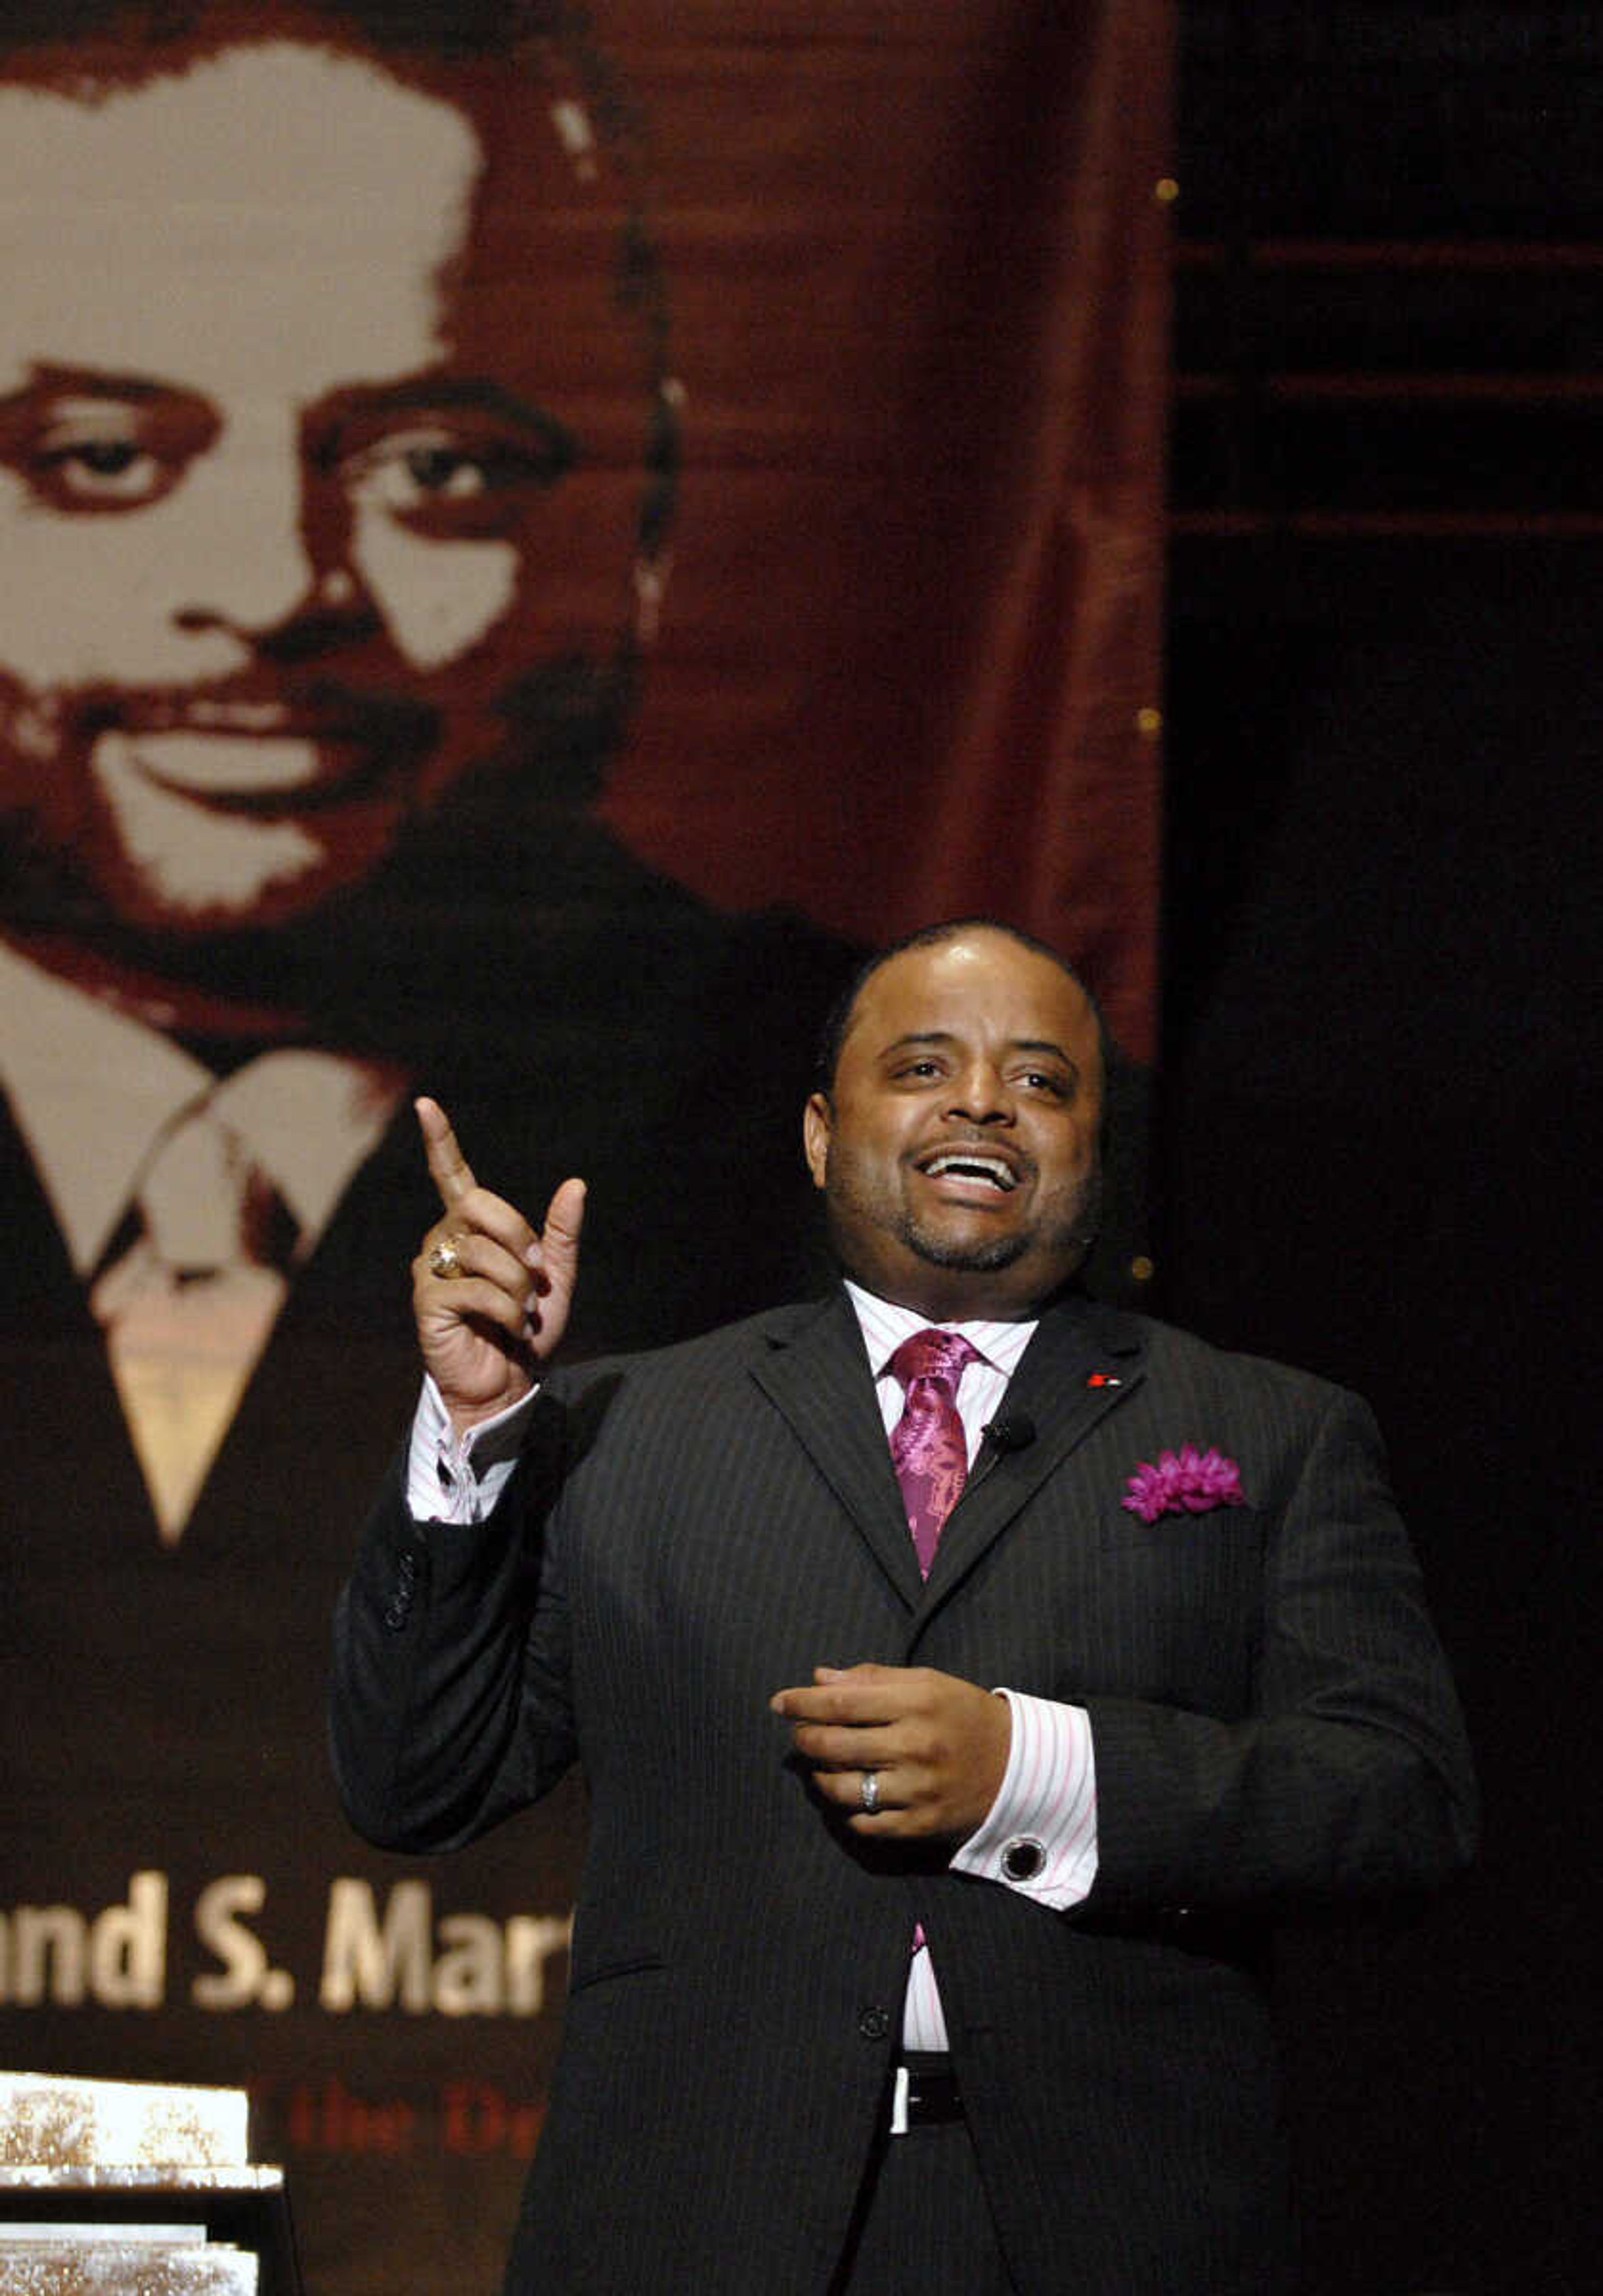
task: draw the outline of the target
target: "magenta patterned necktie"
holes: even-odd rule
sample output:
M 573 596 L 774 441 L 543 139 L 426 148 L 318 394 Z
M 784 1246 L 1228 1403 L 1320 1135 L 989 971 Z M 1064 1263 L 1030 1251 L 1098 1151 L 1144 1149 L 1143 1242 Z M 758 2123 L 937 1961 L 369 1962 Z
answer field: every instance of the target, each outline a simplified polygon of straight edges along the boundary
M 967 1447 L 962 1423 L 956 1406 L 956 1390 L 965 1365 L 977 1358 L 977 1351 L 961 1335 L 931 1328 L 911 1334 L 894 1352 L 888 1366 L 905 1389 L 904 1410 L 890 1436 L 890 1448 L 921 1574 L 928 1576 L 945 1521 L 961 1492 L 967 1474 Z

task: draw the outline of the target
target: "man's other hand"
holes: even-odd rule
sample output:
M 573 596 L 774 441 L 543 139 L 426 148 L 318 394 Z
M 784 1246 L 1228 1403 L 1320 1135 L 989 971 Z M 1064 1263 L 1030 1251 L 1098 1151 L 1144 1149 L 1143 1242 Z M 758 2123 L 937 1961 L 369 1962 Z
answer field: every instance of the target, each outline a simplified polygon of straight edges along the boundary
M 493 1415 L 527 1395 L 564 1332 L 575 1286 L 585 1201 L 584 1182 L 564 1179 L 551 1198 L 543 1233 L 537 1233 L 513 1206 L 478 1185 L 440 1104 L 425 1096 L 415 1103 L 429 1170 L 443 1203 L 443 1216 L 427 1234 L 413 1266 L 414 1316 L 424 1360 L 459 1431 Z M 442 1255 L 449 1272 L 441 1274 L 436 1254 Z
M 1011 1728 L 1010 1707 L 1001 1695 L 939 1671 L 864 1663 L 845 1669 L 817 1666 L 811 1685 L 781 1690 L 771 1700 L 771 1710 L 791 1722 L 795 1750 L 812 1767 L 820 1795 L 842 1810 L 855 1833 L 894 1839 L 947 1839 L 958 1845 L 977 1830 L 991 1809 L 1006 1770 Z M 875 1777 L 873 1810 L 864 1808 L 864 1774 Z

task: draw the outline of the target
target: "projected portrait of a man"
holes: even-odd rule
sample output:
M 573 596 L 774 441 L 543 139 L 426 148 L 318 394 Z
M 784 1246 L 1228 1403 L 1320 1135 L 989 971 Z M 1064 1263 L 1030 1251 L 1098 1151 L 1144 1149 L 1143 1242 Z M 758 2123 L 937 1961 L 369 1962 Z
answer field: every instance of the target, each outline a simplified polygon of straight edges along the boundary
M 419 1081 L 528 1102 L 527 1156 L 558 1104 L 563 1153 L 586 1158 L 585 1111 L 627 1070 L 635 1131 L 675 1126 L 683 1078 L 664 1086 L 662 1049 L 718 1004 L 726 965 L 750 980 L 751 946 L 606 840 L 586 812 L 627 724 L 666 576 L 677 430 L 663 277 L 642 209 L 631 116 L 587 37 L 560 7 L 322 4 L 309 7 L 8 10 L 0 61 L 0 213 L 7 221 L 0 338 L 0 1078 L 13 1129 L 1 1180 L 8 1204 L 46 1200 L 77 1291 L 98 1327 L 159 1532 L 179 1540 L 291 1291 L 339 1218 L 372 1227 L 381 1193 L 350 1193 Z M 636 1055 L 648 978 L 660 1033 Z M 637 1311 L 615 1292 L 604 1313 L 626 1331 Z

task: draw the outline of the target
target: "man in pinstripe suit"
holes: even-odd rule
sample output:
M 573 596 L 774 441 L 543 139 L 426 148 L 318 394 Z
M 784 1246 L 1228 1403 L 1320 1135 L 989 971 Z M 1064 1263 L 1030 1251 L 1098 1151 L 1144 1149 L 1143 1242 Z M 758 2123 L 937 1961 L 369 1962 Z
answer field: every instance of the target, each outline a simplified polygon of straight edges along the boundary
M 413 1269 L 427 1382 L 409 1460 L 371 1521 L 339 1617 L 334 1745 L 348 1808 L 371 1839 L 414 1849 L 462 1843 L 539 1795 L 577 1758 L 593 1794 L 562 2059 L 508 2276 L 511 2291 L 718 2291 L 1255 2296 L 1291 2284 L 1273 2052 L 1256 1965 L 1261 1923 L 1289 1905 L 1430 1883 L 1468 1854 L 1475 1798 L 1456 1705 L 1363 1406 L 1337 1389 L 1092 1305 L 1071 1289 L 1093 1224 L 1104 1060 L 1099 1021 L 1080 984 L 1049 950 L 1002 927 L 967 922 L 914 937 L 868 969 L 834 1031 L 804 1137 L 846 1283 L 828 1302 L 776 1312 L 667 1351 L 539 1377 L 561 1333 L 577 1268 L 583 1186 L 564 1182 L 537 1236 L 512 1206 L 478 1187 L 437 1106 L 419 1110 L 444 1210 Z M 891 1356 L 930 1328 L 968 1341 L 952 1383 L 968 1478 L 924 1572 L 886 1438 L 904 1407 Z

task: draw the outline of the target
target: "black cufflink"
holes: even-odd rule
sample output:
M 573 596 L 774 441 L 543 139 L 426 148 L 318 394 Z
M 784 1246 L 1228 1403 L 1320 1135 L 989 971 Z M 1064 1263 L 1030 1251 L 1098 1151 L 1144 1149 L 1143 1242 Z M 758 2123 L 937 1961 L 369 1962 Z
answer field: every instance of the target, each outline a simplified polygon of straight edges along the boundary
M 1002 1853 L 1002 1871 L 1008 1881 L 1017 1883 L 1027 1882 L 1037 1877 L 1046 1862 L 1042 1842 L 1031 1837 L 1014 1837 L 1005 1845 Z

